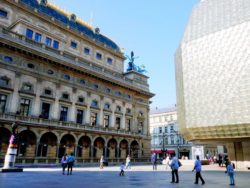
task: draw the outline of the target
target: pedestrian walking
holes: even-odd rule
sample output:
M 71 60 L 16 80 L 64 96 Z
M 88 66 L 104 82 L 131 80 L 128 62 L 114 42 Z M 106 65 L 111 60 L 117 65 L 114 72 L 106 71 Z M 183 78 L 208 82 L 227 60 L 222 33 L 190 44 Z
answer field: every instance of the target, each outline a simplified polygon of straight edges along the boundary
M 102 155 L 100 159 L 100 169 L 103 169 L 104 163 L 104 156 Z
M 198 184 L 199 180 L 199 177 L 201 179 L 202 183 L 203 186 L 205 183 L 205 182 L 201 175 L 201 169 L 202 169 L 201 165 L 202 167 L 201 162 L 198 155 L 197 157 L 196 155 L 196 159 L 193 170 L 192 171 L 196 170 L 194 171 L 196 171 L 195 182 L 194 184 Z
M 67 161 L 68 171 L 67 175 L 72 175 L 72 172 L 75 160 L 74 155 L 72 152 L 69 156 L 68 154 Z
M 175 155 L 174 155 L 170 164 L 170 166 L 172 170 L 171 175 L 172 173 L 172 179 L 171 183 L 179 183 L 178 169 L 179 169 L 181 163 L 179 161 Z
M 218 157 L 218 162 L 219 166 L 222 166 L 222 157 L 220 153 Z
M 124 176 L 124 174 L 125 166 L 123 162 L 122 165 L 120 167 L 120 176 Z
M 127 168 L 131 169 L 131 162 L 130 155 L 128 155 L 126 159 L 126 169 L 129 169 Z
M 166 164 L 166 170 L 170 169 L 169 168 L 170 162 L 170 157 L 168 153 L 166 156 L 165 162 Z
M 66 154 L 62 157 L 61 161 L 62 169 L 62 174 L 65 175 L 65 169 L 67 166 L 67 154 Z
M 157 158 L 156 153 L 153 153 L 151 156 L 151 162 L 153 166 L 153 170 L 157 170 Z
M 234 172 L 234 167 L 232 163 L 230 163 L 232 162 L 228 160 L 227 171 L 227 173 L 230 179 L 230 184 L 228 184 L 234 186 L 235 185 Z

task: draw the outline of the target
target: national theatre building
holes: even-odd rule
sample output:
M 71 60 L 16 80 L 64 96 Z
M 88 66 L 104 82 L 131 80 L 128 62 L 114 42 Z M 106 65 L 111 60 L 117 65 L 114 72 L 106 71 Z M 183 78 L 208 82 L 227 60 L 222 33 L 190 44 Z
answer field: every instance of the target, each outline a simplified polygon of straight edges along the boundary
M 237 161 L 236 166 L 239 168 L 245 168 L 250 166 L 250 45 L 250 0 L 201 0 L 193 9 L 182 40 L 179 47 L 176 52 L 176 74 L 178 121 L 181 131 L 185 136 L 187 140 L 200 143 L 206 143 L 225 144 L 227 147 L 229 159 L 233 161 Z
M 148 77 L 135 70 L 124 71 L 124 65 L 125 57 L 118 45 L 107 37 L 101 34 L 99 28 L 95 29 L 78 18 L 73 14 L 69 14 L 44 0 L 0 0 L 0 163 L 2 163 L 7 149 L 11 132 L 11 126 L 12 122 L 18 122 L 19 140 L 18 156 L 16 162 L 33 164 L 42 163 L 55 163 L 66 153 L 74 153 L 78 163 L 97 162 L 102 155 L 111 162 L 117 162 L 125 159 L 129 153 L 134 160 L 142 160 L 150 157 L 149 110 L 149 100 L 153 95 L 149 90 Z

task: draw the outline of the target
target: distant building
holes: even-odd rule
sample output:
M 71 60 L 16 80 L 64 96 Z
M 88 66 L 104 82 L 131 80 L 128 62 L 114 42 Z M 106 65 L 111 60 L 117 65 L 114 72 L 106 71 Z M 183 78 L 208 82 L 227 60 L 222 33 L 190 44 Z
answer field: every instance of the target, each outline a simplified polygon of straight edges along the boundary
M 150 157 L 149 112 L 149 101 L 153 94 L 149 92 L 148 77 L 135 70 L 124 72 L 124 65 L 125 57 L 119 46 L 106 36 L 102 35 L 98 28 L 93 28 L 73 14 L 69 14 L 45 0 L 1 0 L 0 5 L 0 163 L 3 163 L 5 153 L 6 153 L 11 132 L 11 124 L 15 121 L 19 121 L 20 126 L 18 127 L 20 141 L 16 163 L 57 163 L 64 154 L 73 152 L 76 157 L 78 163 L 98 162 L 102 155 L 111 162 L 123 161 L 129 153 L 134 161 Z
M 186 141 L 179 132 L 178 128 L 177 119 L 177 115 L 176 108 L 174 107 L 173 108 L 157 109 L 151 109 L 150 112 L 150 123 L 151 145 L 151 153 L 155 152 L 156 153 L 157 153 L 159 158 L 164 157 L 163 154 L 167 153 L 171 155 L 175 154 L 176 155 L 180 158 L 185 157 L 191 158 L 191 148 L 192 144 Z
M 250 166 L 250 72 L 249 30 L 250 26 L 250 0 L 201 0 L 194 7 L 192 12 L 181 42 L 176 52 L 176 58 L 175 62 L 176 68 L 176 80 L 178 119 L 178 123 L 181 131 L 187 140 L 197 143 L 209 143 L 226 145 L 227 149 L 220 147 L 218 148 L 220 153 L 227 153 L 230 160 L 236 162 L 236 167 L 241 168 L 246 168 Z

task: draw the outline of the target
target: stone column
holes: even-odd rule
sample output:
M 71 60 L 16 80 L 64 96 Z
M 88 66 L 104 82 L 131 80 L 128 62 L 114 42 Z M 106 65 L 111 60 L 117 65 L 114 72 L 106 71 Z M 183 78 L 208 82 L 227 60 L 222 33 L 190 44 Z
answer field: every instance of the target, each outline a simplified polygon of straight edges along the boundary
M 36 91 L 34 87 L 34 91 L 36 94 L 36 96 L 33 102 L 33 106 L 31 114 L 38 117 L 39 116 L 41 112 L 40 111 L 40 96 L 42 92 L 42 81 L 39 79 L 37 79 L 36 87 Z
M 76 92 L 77 94 L 77 89 L 75 88 L 73 88 L 72 97 L 71 99 L 72 103 L 71 107 L 69 109 L 69 121 L 72 122 L 76 122 L 76 110 L 75 103 L 77 99 Z
M 104 115 L 103 110 L 104 106 L 103 102 L 104 104 L 103 97 L 101 97 L 100 108 L 100 114 L 98 120 L 99 123 L 98 124 L 102 127 L 104 127 L 103 122 Z
M 19 96 L 18 91 L 20 87 L 21 83 L 21 75 L 18 73 L 16 73 L 16 76 L 14 81 L 13 82 L 13 88 L 14 90 L 10 96 L 10 100 L 8 100 L 8 105 L 6 109 L 7 113 L 8 111 L 14 114 L 18 111 L 19 105 Z
M 55 93 L 54 97 L 55 95 L 55 102 L 52 106 L 52 110 L 50 112 L 51 117 L 50 115 L 50 117 L 55 120 L 59 120 L 59 110 L 60 112 L 59 99 L 61 94 L 60 85 L 57 85 L 56 88 Z
M 105 147 L 104 151 L 105 149 L 104 154 L 104 158 L 107 158 L 107 154 L 108 146 L 107 145 L 103 146 Z

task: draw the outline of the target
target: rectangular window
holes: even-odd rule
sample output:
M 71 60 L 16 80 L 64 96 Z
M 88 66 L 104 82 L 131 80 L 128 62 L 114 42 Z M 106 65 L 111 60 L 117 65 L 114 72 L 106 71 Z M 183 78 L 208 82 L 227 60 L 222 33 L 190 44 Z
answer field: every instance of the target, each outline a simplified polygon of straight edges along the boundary
M 107 58 L 107 63 L 112 64 L 113 63 L 113 59 L 111 58 Z
M 121 122 L 121 118 L 120 117 L 116 117 L 116 124 L 115 124 L 117 129 L 119 130 L 121 127 L 120 128 Z
M 84 53 L 85 55 L 89 55 L 90 53 L 90 49 L 88 48 L 84 48 Z
M 174 143 L 174 138 L 175 137 L 171 136 L 171 145 L 175 144 Z
M 131 131 L 131 119 L 127 119 L 126 123 L 127 129 L 127 131 Z
M 0 94 L 0 112 L 1 114 L 5 112 L 5 109 L 7 101 L 7 95 Z
M 83 123 L 83 110 L 77 110 L 77 114 L 76 123 L 81 124 Z
M 98 53 L 96 53 L 96 58 L 98 59 L 102 59 L 102 54 Z
M 46 37 L 45 43 L 47 46 L 51 46 L 52 44 L 52 39 L 48 37 Z
M 34 38 L 33 37 L 33 30 L 29 29 L 27 29 L 26 32 L 26 37 L 30 39 Z
M 42 107 L 41 118 L 45 119 L 49 119 L 50 108 L 50 104 L 48 103 L 42 103 Z
M 170 130 L 172 132 L 174 132 L 174 128 L 173 125 L 171 125 Z
M 30 106 L 30 102 L 32 102 L 28 99 L 21 99 L 20 106 L 20 115 L 27 116 L 29 115 Z
M 97 113 L 95 112 L 91 112 L 91 126 L 96 126 L 97 124 Z
M 35 33 L 35 41 L 37 42 L 41 42 L 42 35 L 39 33 Z
M 68 107 L 61 106 L 60 119 L 60 121 L 67 121 L 67 119 Z
M 109 122 L 110 116 L 108 115 L 104 115 L 104 127 L 107 128 L 109 127 Z
M 5 11 L 1 9 L 0 10 L 0 17 L 5 17 L 6 18 L 8 14 L 7 11 Z
M 159 133 L 162 133 L 162 127 L 159 127 Z
M 75 49 L 77 48 L 77 43 L 73 41 L 71 41 L 71 45 L 70 46 Z
M 165 126 L 165 133 L 168 133 L 168 128 L 169 127 Z
M 59 42 L 55 40 L 53 42 L 53 48 L 58 49 L 59 49 Z

